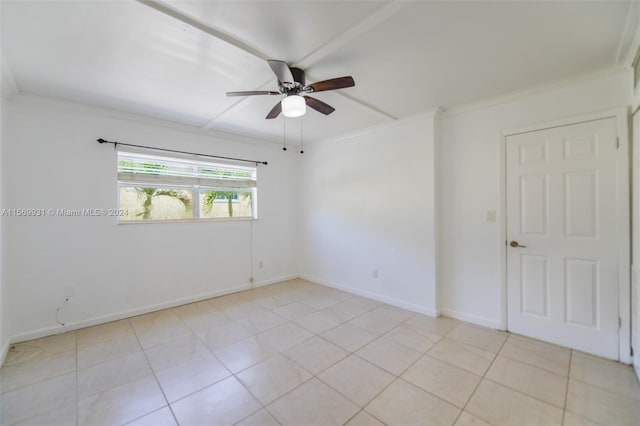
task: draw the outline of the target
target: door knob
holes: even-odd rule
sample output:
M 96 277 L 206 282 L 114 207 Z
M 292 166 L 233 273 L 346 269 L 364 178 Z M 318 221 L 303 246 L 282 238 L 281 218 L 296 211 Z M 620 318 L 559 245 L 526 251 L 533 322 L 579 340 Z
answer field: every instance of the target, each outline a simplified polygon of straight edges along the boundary
M 526 246 L 525 245 L 521 245 L 516 241 L 511 241 L 510 244 L 511 247 L 516 248 L 526 248 Z

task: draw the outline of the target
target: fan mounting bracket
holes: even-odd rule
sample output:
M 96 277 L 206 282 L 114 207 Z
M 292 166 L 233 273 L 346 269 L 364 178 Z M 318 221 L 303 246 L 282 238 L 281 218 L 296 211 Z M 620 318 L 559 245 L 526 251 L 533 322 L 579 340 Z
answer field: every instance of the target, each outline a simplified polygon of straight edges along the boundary
M 287 83 L 283 83 L 278 80 L 278 85 L 282 93 L 288 95 L 293 94 L 297 94 L 303 91 L 306 83 L 305 74 L 304 70 L 298 68 L 292 67 L 290 70 L 294 80 L 294 84 Z

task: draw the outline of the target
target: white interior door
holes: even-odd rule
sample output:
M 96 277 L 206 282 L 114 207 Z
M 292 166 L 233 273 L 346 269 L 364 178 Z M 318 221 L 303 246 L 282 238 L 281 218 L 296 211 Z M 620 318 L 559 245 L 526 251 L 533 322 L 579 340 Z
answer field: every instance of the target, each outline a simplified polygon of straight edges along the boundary
M 609 118 L 514 135 L 506 137 L 507 261 L 507 323 L 510 331 L 617 360 L 619 352 L 619 282 L 617 217 L 616 156 L 617 143 L 616 118 Z

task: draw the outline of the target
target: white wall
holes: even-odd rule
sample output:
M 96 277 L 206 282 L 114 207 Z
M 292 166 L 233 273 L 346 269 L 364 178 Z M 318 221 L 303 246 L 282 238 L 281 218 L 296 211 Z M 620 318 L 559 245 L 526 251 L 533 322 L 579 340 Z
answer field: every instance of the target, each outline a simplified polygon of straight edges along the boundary
M 300 169 L 300 203 L 301 275 L 313 281 L 336 287 L 432 315 L 437 314 L 436 290 L 434 170 L 434 114 L 426 114 L 375 128 L 353 136 L 314 144 L 306 149 Z M 378 270 L 378 279 L 373 277 L 373 270 Z
M 629 105 L 629 71 L 618 71 L 587 77 L 496 104 L 448 112 L 440 118 L 427 114 L 381 126 L 349 137 L 312 144 L 301 157 L 296 150 L 282 151 L 280 147 L 194 131 L 181 126 L 33 96 L 17 95 L 3 105 L 8 123 L 3 140 L 4 171 L 6 208 L 106 208 L 116 206 L 116 165 L 114 148 L 93 142 L 99 138 L 264 160 L 270 165 L 259 169 L 259 220 L 253 223 L 254 239 L 253 268 L 257 284 L 277 281 L 300 274 L 309 279 L 433 315 L 441 308 L 443 313 L 488 326 L 500 327 L 500 233 L 497 224 L 484 223 L 485 210 L 500 210 L 498 143 L 501 130 Z M 76 295 L 59 317 L 73 327 L 246 287 L 251 273 L 249 250 L 251 222 L 230 222 L 117 225 L 113 218 L 66 218 L 9 218 L 4 229 L 4 273 L 2 301 L 11 300 L 9 312 L 13 327 L 2 321 L 1 336 L 25 339 L 61 330 L 54 320 L 55 309 L 64 301 L 64 286 L 75 286 Z M 256 268 L 262 259 L 265 268 Z
M 640 225 L 640 113 L 636 113 L 632 118 L 632 180 L 631 184 L 632 196 L 632 213 L 631 217 L 632 225 L 632 280 L 631 284 L 632 292 L 632 301 L 631 305 L 632 319 L 631 325 L 632 339 L 632 346 L 634 349 L 634 356 L 633 361 L 636 373 L 640 380 L 640 285 L 639 280 L 640 276 L 640 233 L 638 228 Z
M 0 51 L 0 211 L 5 205 L 4 201 L 6 196 L 4 189 L 6 182 L 4 175 L 4 165 L 6 162 L 5 150 L 6 138 L 6 110 L 5 106 L 6 102 L 6 98 L 16 91 L 16 86 L 7 63 L 1 50 Z M 10 341 L 10 332 L 8 308 L 7 282 L 5 278 L 6 272 L 4 256 L 6 249 L 4 228 L 5 228 L 4 218 L 0 215 L 0 366 L 3 363 L 9 347 Z M 0 4 L 0 18 L 1 20 L 3 6 L 4 5 Z
M 637 110 L 640 106 L 640 86 L 633 88 L 633 81 L 630 81 L 629 91 L 633 94 L 632 111 L 636 113 L 632 117 L 632 126 L 631 130 L 632 134 L 632 181 L 631 185 L 632 195 L 632 283 L 632 301 L 631 305 L 632 317 L 631 329 L 632 335 L 632 346 L 634 350 L 633 362 L 637 376 L 640 380 L 640 228 L 640 114 Z M 633 51 L 637 51 L 638 47 L 638 42 L 636 42 Z
M 440 198 L 439 209 L 439 254 L 439 279 L 442 313 L 495 328 L 500 328 L 501 302 L 500 292 L 501 280 L 500 261 L 502 241 L 497 223 L 485 223 L 485 210 L 497 210 L 501 215 L 499 180 L 499 133 L 504 130 L 609 109 L 630 106 L 632 97 L 628 89 L 631 75 L 628 70 L 614 70 L 597 75 L 586 76 L 568 83 L 538 91 L 532 91 L 511 100 L 476 108 L 463 109 L 443 114 L 439 124 L 440 131 L 438 163 L 440 168 L 439 179 Z
M 60 318 L 71 328 L 248 287 L 251 274 L 251 229 L 253 225 L 255 280 L 258 285 L 298 276 L 295 249 L 296 216 L 296 179 L 298 154 L 292 151 L 285 153 L 277 146 L 192 130 L 178 125 L 32 96 L 20 95 L 7 102 L 6 156 L 7 208 L 116 208 L 117 192 L 116 154 L 112 145 L 99 145 L 96 138 L 167 148 L 268 161 L 270 165 L 258 167 L 259 220 L 190 223 L 118 224 L 114 217 L 7 217 L 6 240 L 11 250 L 5 252 L 13 339 L 22 340 L 61 330 L 55 321 L 55 309 L 63 304 L 65 286 L 74 286 L 76 295 L 60 312 Z M 263 260 L 263 269 L 256 267 Z
M 4 362 L 4 358 L 9 346 L 9 324 L 7 312 L 6 280 L 4 278 L 5 271 L 4 264 L 4 255 L 5 251 L 4 236 L 4 218 L 0 215 L 0 365 Z M 5 180 L 3 175 L 4 171 L 5 156 L 4 153 L 6 123 L 5 114 L 5 90 L 0 90 L 0 95 L 0 212 L 4 206 L 4 200 L 5 194 L 4 190 Z M 0 74 L 0 79 L 3 77 Z

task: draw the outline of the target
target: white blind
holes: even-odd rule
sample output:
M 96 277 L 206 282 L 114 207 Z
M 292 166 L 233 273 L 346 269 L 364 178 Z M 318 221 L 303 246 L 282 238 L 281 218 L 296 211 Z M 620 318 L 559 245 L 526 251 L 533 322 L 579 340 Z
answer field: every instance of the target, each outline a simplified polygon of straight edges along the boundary
M 204 187 L 221 188 L 249 188 L 256 187 L 256 167 L 241 166 L 204 161 L 165 157 L 120 151 L 118 155 L 118 181 L 125 183 L 129 182 L 136 185 L 145 184 L 155 184 L 196 185 Z

